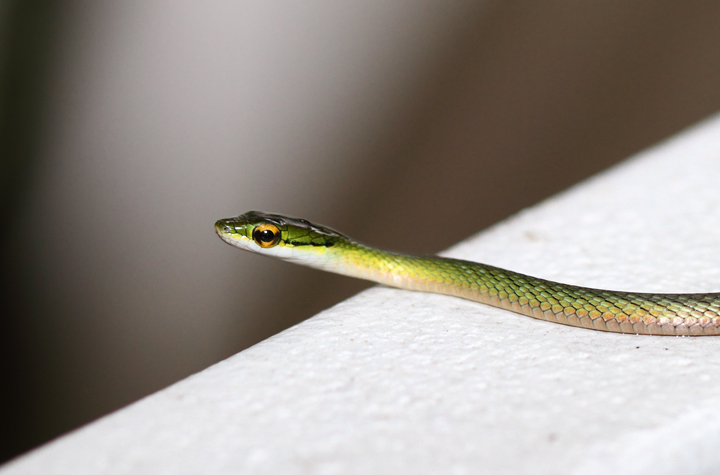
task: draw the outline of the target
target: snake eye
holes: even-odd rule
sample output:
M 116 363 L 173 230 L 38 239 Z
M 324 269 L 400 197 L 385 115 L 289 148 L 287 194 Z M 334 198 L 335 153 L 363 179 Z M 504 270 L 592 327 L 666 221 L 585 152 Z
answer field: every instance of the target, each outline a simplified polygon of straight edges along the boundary
M 276 246 L 279 243 L 281 236 L 280 230 L 273 224 L 264 223 L 256 227 L 253 232 L 253 240 L 260 246 L 264 248 L 268 248 Z

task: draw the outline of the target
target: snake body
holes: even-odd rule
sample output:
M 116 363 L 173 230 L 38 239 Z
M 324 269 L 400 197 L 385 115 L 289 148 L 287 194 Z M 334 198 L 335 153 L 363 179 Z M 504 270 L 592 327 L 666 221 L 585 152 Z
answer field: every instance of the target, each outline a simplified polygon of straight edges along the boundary
M 480 263 L 441 257 L 420 257 L 385 251 L 361 244 L 334 230 L 299 219 L 273 214 L 252 211 L 239 216 L 220 220 L 215 223 L 216 233 L 226 242 L 239 248 L 328 271 L 360 278 L 403 289 L 451 295 L 490 305 L 549 322 L 603 331 L 634 334 L 696 336 L 720 334 L 720 293 L 682 294 L 662 294 L 608 291 L 558 283 Z

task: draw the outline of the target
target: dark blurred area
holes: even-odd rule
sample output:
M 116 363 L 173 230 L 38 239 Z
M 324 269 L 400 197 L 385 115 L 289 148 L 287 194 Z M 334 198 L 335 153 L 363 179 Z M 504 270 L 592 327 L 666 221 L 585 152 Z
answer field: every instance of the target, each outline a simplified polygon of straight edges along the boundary
M 685 2 L 414 2 L 400 0 L 360 2 L 204 2 L 196 4 L 154 0 L 98 3 L 62 0 L 0 3 L 0 193 L 2 274 L 0 460 L 5 460 L 198 371 L 307 318 L 368 286 L 363 283 L 245 254 L 223 244 L 213 233 L 214 220 L 255 209 L 296 215 L 337 228 L 362 241 L 395 250 L 432 254 L 677 132 L 720 109 L 720 4 Z

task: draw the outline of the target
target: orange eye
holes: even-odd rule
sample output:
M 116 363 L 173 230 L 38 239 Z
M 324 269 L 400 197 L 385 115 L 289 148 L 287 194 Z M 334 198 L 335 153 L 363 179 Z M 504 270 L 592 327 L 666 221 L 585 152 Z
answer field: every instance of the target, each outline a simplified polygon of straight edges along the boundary
M 275 225 L 267 223 L 265 223 L 256 227 L 253 231 L 253 240 L 260 246 L 264 248 L 270 248 L 275 246 L 279 243 L 281 236 L 280 230 Z

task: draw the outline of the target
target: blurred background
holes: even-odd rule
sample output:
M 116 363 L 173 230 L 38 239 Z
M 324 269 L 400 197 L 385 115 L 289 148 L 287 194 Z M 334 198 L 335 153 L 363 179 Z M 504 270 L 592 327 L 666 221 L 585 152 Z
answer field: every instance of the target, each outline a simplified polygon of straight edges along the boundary
M 214 220 L 256 209 L 299 216 L 340 229 L 360 240 L 394 250 L 422 253 L 436 252 L 720 110 L 720 2 L 542 2 L 445 0 L 410 0 L 230 2 L 7 0 L 0 2 L 0 259 L 2 306 L 0 321 L 0 460 L 4 460 L 177 381 L 270 336 L 365 288 L 367 284 L 243 253 L 222 243 L 213 233 Z

